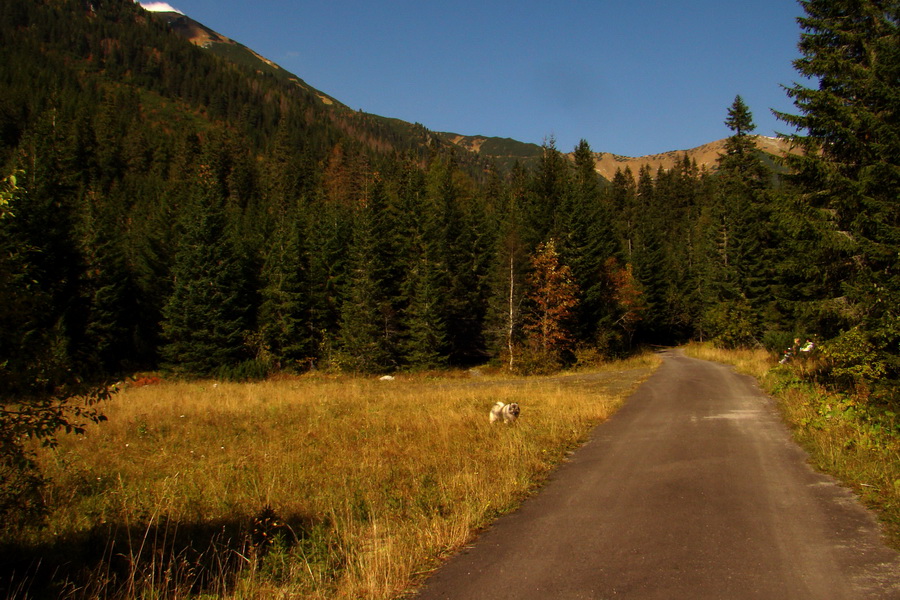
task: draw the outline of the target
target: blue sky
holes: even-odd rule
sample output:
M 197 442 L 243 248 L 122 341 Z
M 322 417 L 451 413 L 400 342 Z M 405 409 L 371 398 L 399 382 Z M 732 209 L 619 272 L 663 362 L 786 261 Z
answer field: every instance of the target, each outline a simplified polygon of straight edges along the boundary
M 769 109 L 795 112 L 782 87 L 800 79 L 793 67 L 800 31 L 795 19 L 804 13 L 796 0 L 560 0 L 556 1 L 458 0 L 454 2 L 391 0 L 377 2 L 358 0 L 255 0 L 251 3 L 222 0 L 169 0 L 170 5 L 218 32 L 244 44 L 352 108 L 423 124 L 431 130 L 512 138 L 539 144 L 552 135 L 559 150 L 571 151 L 582 137 L 597 151 L 636 156 L 690 148 L 730 135 L 723 122 L 735 95 L 741 95 L 753 114 L 759 135 L 790 131 L 787 125 L 774 119 Z

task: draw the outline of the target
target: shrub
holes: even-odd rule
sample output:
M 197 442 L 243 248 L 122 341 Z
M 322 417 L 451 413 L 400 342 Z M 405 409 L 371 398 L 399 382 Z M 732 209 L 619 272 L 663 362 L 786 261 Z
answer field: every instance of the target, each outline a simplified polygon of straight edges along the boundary
M 232 366 L 223 366 L 218 369 L 215 374 L 218 379 L 229 381 L 239 382 L 258 381 L 266 379 L 272 371 L 272 366 L 270 362 L 258 359 L 251 359 Z
M 0 455 L 0 532 L 14 531 L 24 525 L 37 523 L 43 516 L 46 510 L 40 493 L 45 481 L 34 464 L 19 447 L 10 447 Z
M 828 341 L 823 348 L 823 352 L 829 363 L 831 377 L 841 386 L 859 390 L 868 388 L 887 374 L 887 367 L 879 350 L 869 337 L 858 328 L 853 328 Z

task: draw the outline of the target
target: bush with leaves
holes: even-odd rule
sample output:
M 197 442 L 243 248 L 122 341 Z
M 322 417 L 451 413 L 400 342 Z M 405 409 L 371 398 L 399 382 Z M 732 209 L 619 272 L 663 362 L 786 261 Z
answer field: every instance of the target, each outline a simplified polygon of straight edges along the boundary
M 90 386 L 73 373 L 72 363 L 59 324 L 47 327 L 50 300 L 36 282 L 36 274 L 27 260 L 27 244 L 23 244 L 15 228 L 16 200 L 24 191 L 18 187 L 16 176 L 9 176 L 0 183 L 0 303 L 4 310 L 0 311 L 0 529 L 11 529 L 40 516 L 42 505 L 39 492 L 43 479 L 35 466 L 30 445 L 35 439 L 46 445 L 54 445 L 56 432 L 83 433 L 83 422 L 104 420 L 93 405 L 111 393 L 105 386 Z
M 829 341 L 823 348 L 823 354 L 827 360 L 831 378 L 842 387 L 850 388 L 867 394 L 869 389 L 885 376 L 888 369 L 881 351 L 877 346 L 861 328 L 856 327 Z

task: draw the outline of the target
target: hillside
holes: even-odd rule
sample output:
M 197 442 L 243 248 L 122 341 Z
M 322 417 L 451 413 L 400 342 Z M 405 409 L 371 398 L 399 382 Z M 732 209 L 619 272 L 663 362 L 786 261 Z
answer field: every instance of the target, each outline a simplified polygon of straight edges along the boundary
M 410 153 L 422 159 L 430 153 L 451 148 L 450 142 L 419 124 L 351 109 L 334 97 L 310 85 L 301 78 L 250 48 L 179 12 L 145 11 L 151 21 L 163 25 L 173 37 L 185 39 L 224 66 L 231 65 L 232 73 L 223 73 L 223 78 L 250 87 L 253 91 L 247 96 L 256 96 L 258 101 L 244 97 L 233 102 L 233 91 L 208 91 L 200 103 L 223 109 L 225 114 L 210 115 L 252 128 L 251 136 L 264 143 L 271 140 L 278 123 L 275 119 L 252 126 L 246 117 L 270 106 L 272 117 L 279 113 L 296 115 L 308 128 L 305 138 L 314 132 L 313 140 L 328 140 L 319 150 L 324 150 L 336 142 L 363 148 L 374 157 Z M 486 157 L 468 151 L 458 157 L 460 164 L 472 174 L 485 171 Z M 220 67 L 204 66 L 218 73 Z
M 166 23 L 177 34 L 187 39 L 192 43 L 234 63 L 253 69 L 259 73 L 271 75 L 281 81 L 292 83 L 303 89 L 313 93 L 324 105 L 348 108 L 335 99 L 312 87 L 295 75 L 287 71 L 274 62 L 262 56 L 251 49 L 211 29 L 183 14 L 174 12 L 153 12 L 152 14 Z
M 348 107 L 333 97 L 310 86 L 300 78 L 249 48 L 180 13 L 170 12 L 151 13 L 166 22 L 172 31 L 216 55 L 232 62 L 272 76 L 281 81 L 291 83 L 314 95 L 323 104 L 342 112 L 353 113 Z M 723 152 L 725 139 L 715 141 L 693 148 L 637 157 L 624 156 L 605 151 L 596 152 L 596 171 L 607 180 L 611 180 L 617 170 L 628 168 L 634 173 L 647 164 L 654 173 L 660 168 L 669 170 L 686 155 L 700 167 L 714 171 L 719 155 Z M 434 132 L 434 138 L 453 145 L 495 163 L 501 170 L 506 171 L 516 162 L 526 165 L 533 164 L 541 153 L 541 146 L 508 138 L 468 135 L 450 132 Z M 757 144 L 764 153 L 773 157 L 782 156 L 787 149 L 784 140 L 757 135 Z M 398 119 L 369 115 L 405 135 L 417 137 L 422 131 L 415 126 Z
M 516 162 L 526 165 L 532 164 L 540 157 L 542 149 L 539 145 L 520 141 L 509 138 L 489 137 L 477 135 L 465 135 L 448 132 L 442 132 L 436 134 L 446 141 L 466 150 L 491 159 L 502 169 L 509 169 Z
M 617 170 L 629 168 L 636 174 L 642 166 L 649 165 L 654 174 L 660 167 L 667 170 L 671 169 L 686 155 L 700 167 L 711 171 L 715 169 L 718 157 L 723 153 L 726 139 L 722 139 L 702 145 L 693 149 L 671 151 L 659 154 L 636 157 L 622 156 L 606 152 L 596 152 L 596 169 L 598 173 L 608 180 L 612 179 Z M 784 139 L 756 136 L 757 147 L 765 154 L 764 158 L 771 166 L 775 166 L 774 158 L 780 157 L 790 150 L 789 145 Z
M 596 170 L 606 181 L 611 181 L 617 170 L 629 168 L 636 175 L 643 165 L 648 165 L 654 174 L 661 168 L 669 171 L 686 155 L 702 169 L 714 172 L 719 156 L 724 152 L 725 138 L 690 149 L 669 151 L 664 153 L 635 157 L 622 156 L 609 152 L 595 152 Z M 453 133 L 438 133 L 437 135 L 457 146 L 492 159 L 502 168 L 509 168 L 516 161 L 524 165 L 532 164 L 541 155 L 541 146 L 506 138 L 475 136 L 469 136 Z M 763 155 L 763 160 L 771 167 L 777 169 L 777 159 L 790 151 L 788 142 L 781 139 L 762 136 L 756 136 L 756 143 Z
M 249 48 L 211 29 L 183 14 L 174 12 L 150 13 L 167 23 L 171 30 L 195 45 L 231 62 L 252 69 L 258 73 L 272 76 L 281 82 L 295 85 L 316 98 L 325 106 L 349 118 L 353 118 L 354 112 L 335 98 L 310 86 L 299 77 Z M 507 171 L 517 162 L 526 166 L 533 165 L 541 154 L 541 146 L 508 138 L 468 135 L 450 132 L 427 132 L 423 140 L 423 127 L 400 120 L 376 115 L 365 115 L 368 119 L 391 131 L 394 136 L 405 138 L 414 146 L 439 141 L 465 150 L 472 160 L 476 157 L 492 162 L 502 171 Z M 721 139 L 693 148 L 637 157 L 624 156 L 605 151 L 596 152 L 596 171 L 609 182 L 618 170 L 629 168 L 635 174 L 646 164 L 655 173 L 659 168 L 670 169 L 686 155 L 700 167 L 711 171 L 715 169 L 718 157 L 723 152 L 725 139 Z M 786 141 L 757 135 L 757 144 L 769 165 L 775 167 L 775 159 L 787 152 Z
M 602 332 L 605 352 L 624 352 L 640 341 L 674 342 L 711 331 L 708 314 L 715 294 L 696 295 L 696 281 L 721 255 L 710 220 L 698 222 L 695 215 L 723 210 L 713 185 L 694 171 L 674 168 L 636 192 L 623 181 L 601 186 L 591 169 L 612 180 L 616 168 L 669 167 L 685 156 L 710 169 L 723 146 L 716 142 L 688 151 L 632 159 L 599 152 L 576 165 L 561 151 L 503 138 L 432 132 L 422 125 L 352 110 L 247 48 L 177 13 L 148 13 L 127 0 L 86 9 L 80 0 L 47 0 L 0 15 L 4 57 L 0 69 L 0 159 L 30 177 L 16 202 L 17 231 L 10 232 L 9 247 L 28 248 L 47 308 L 36 304 L 33 329 L 48 329 L 62 318 L 69 344 L 87 371 L 114 372 L 162 366 L 189 374 L 226 374 L 222 369 L 279 369 L 322 364 L 362 371 L 472 364 L 510 351 L 497 334 L 509 303 L 508 258 L 514 259 L 514 293 L 525 295 L 541 240 L 559 241 L 560 249 L 542 248 L 549 258 L 559 252 L 583 287 L 570 293 L 582 303 L 573 340 L 591 345 Z M 735 208 L 740 223 L 728 223 L 729 239 L 757 236 L 754 204 Z M 215 339 L 223 354 L 191 353 L 206 323 L 228 333 Z M 633 311 L 608 292 L 616 285 L 645 295 L 648 300 Z M 486 175 L 492 163 L 535 165 L 511 177 Z M 187 283 L 202 279 L 219 293 L 212 305 Z M 758 293 L 751 308 L 761 312 L 771 295 Z M 773 318 L 777 327 L 791 315 L 783 308 Z M 197 323 L 178 320 L 194 313 L 205 315 Z M 728 256 L 728 270 L 735 269 L 742 257 Z M 211 272 L 201 269 L 207 264 L 228 265 Z M 681 241 L 695 239 L 687 256 Z M 217 225 L 194 229 L 204 218 Z M 677 282 L 659 275 L 679 272 Z

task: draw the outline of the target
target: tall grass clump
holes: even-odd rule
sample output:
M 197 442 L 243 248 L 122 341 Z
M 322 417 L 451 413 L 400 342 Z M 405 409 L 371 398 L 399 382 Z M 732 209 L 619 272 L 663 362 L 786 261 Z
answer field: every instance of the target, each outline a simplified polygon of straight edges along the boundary
M 900 417 L 888 408 L 872 401 L 863 386 L 850 393 L 830 384 L 827 374 L 831 369 L 827 352 L 813 352 L 811 356 L 799 356 L 780 365 L 776 356 L 760 349 L 748 350 L 721 350 L 705 344 L 691 344 L 685 351 L 691 356 L 733 365 L 741 372 L 755 376 L 764 388 L 777 400 L 783 416 L 792 429 L 795 438 L 808 452 L 813 463 L 817 468 L 834 476 L 853 489 L 866 504 L 877 511 L 884 525 L 888 543 L 900 550 Z
M 106 408 L 108 421 L 39 455 L 50 482 L 45 491 L 50 514 L 45 527 L 28 530 L 6 540 L 2 550 L 7 566 L 3 575 L 9 598 L 51 593 L 62 598 L 392 598 L 472 538 L 474 532 L 521 502 L 595 425 L 607 418 L 654 366 L 654 356 L 609 368 L 553 377 L 398 375 L 394 381 L 324 375 L 274 379 L 253 383 L 152 381 L 153 385 L 127 387 Z M 487 412 L 496 401 L 520 403 L 523 412 L 516 426 L 489 425 Z

